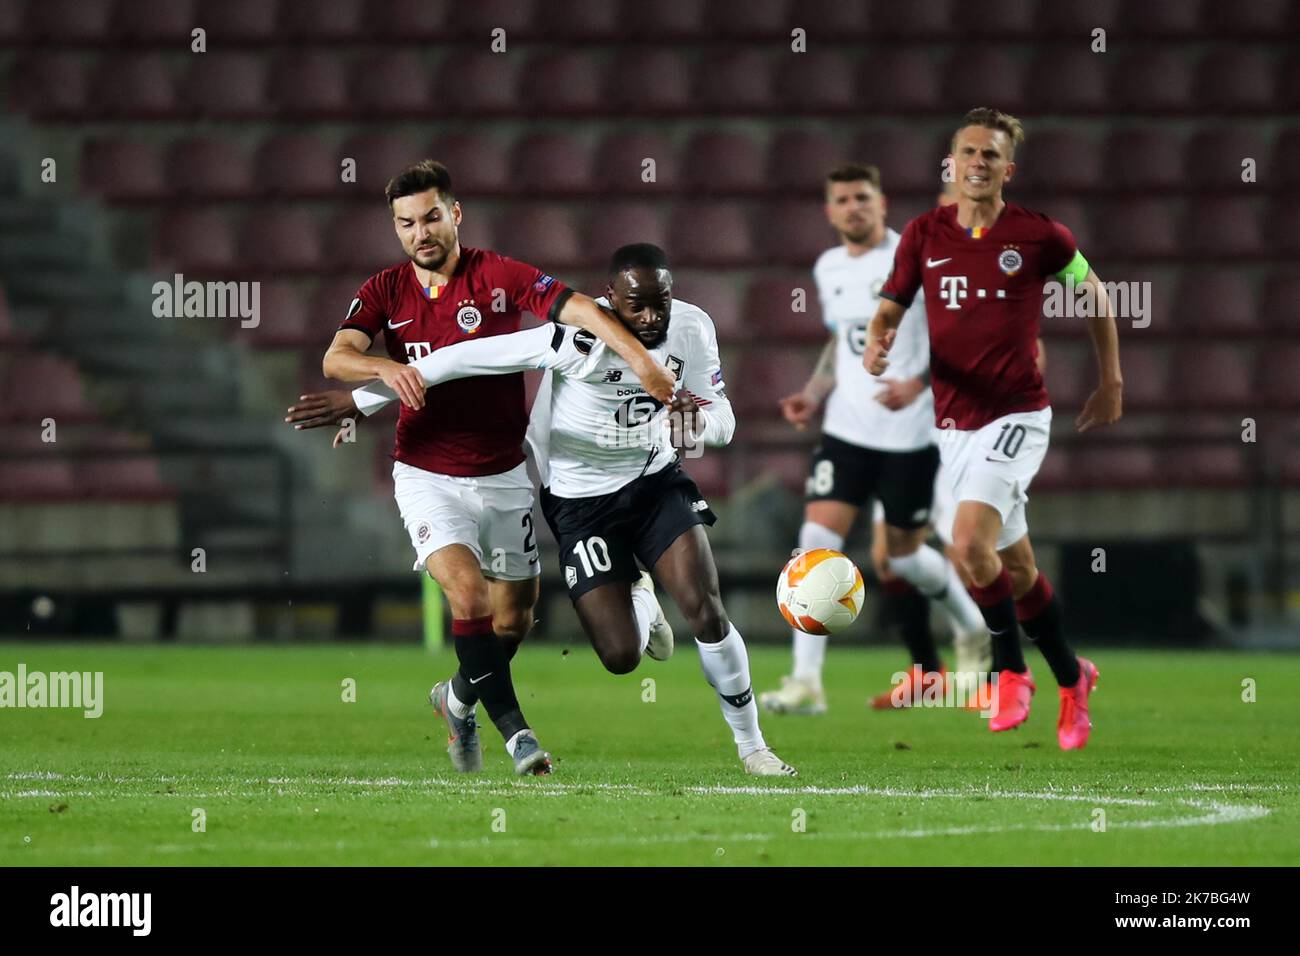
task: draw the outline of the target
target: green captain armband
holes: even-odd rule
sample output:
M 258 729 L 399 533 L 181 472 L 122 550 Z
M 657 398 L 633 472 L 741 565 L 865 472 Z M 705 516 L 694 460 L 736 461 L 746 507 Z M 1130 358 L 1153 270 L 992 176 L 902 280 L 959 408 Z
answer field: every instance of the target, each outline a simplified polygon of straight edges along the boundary
M 1074 256 L 1066 266 L 1055 274 L 1055 277 L 1063 282 L 1069 277 L 1073 277 L 1073 282 L 1076 286 L 1082 284 L 1086 279 L 1090 271 L 1090 265 L 1080 251 L 1076 250 Z

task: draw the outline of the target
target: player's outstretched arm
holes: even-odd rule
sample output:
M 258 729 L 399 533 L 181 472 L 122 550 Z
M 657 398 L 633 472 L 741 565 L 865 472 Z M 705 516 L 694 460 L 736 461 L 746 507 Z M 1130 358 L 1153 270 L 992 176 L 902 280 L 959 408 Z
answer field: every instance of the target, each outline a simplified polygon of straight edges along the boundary
M 1097 304 L 1096 314 L 1087 317 L 1088 331 L 1093 343 L 1099 371 L 1099 386 L 1089 397 L 1076 422 L 1079 431 L 1084 432 L 1096 427 L 1114 423 L 1122 416 L 1122 376 L 1120 370 L 1118 336 L 1113 308 L 1105 289 L 1095 272 L 1089 269 L 1085 282 L 1093 286 L 1094 300 Z
M 905 307 L 890 299 L 882 298 L 876 313 L 868 327 L 867 344 L 863 356 L 863 365 L 871 374 L 879 376 L 889 367 L 887 356 L 905 312 Z
M 833 333 L 819 357 L 811 376 L 801 391 L 780 400 L 779 405 L 785 419 L 799 430 L 804 430 L 826 398 L 835 388 L 835 363 L 836 337 Z
M 649 394 L 665 404 L 672 403 L 676 383 L 674 376 L 660 363 L 656 361 L 630 331 L 619 321 L 598 306 L 593 298 L 575 292 L 564 303 L 557 317 L 560 322 L 583 329 L 597 336 L 626 361 Z
M 424 388 L 417 373 L 408 366 L 385 357 L 368 355 L 371 339 L 366 333 L 355 329 L 341 329 L 336 334 L 323 359 L 322 369 L 325 376 L 343 382 L 354 382 L 378 379 L 393 390 L 405 405 L 414 409 L 422 408 L 424 404 Z

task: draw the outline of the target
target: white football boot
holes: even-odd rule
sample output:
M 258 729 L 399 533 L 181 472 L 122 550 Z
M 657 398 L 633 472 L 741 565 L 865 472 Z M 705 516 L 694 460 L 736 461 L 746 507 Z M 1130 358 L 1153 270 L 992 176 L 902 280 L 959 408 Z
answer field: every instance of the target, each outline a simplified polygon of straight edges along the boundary
M 764 776 L 780 776 L 797 777 L 798 773 L 796 769 L 787 764 L 770 749 L 766 747 L 749 753 L 743 760 L 745 770 L 749 775 Z
M 826 713 L 827 707 L 823 689 L 808 682 L 786 675 L 781 678 L 781 689 L 763 692 L 760 696 L 760 706 L 765 710 L 772 713 L 798 715 L 821 715 Z
M 661 606 L 657 599 L 652 578 L 648 572 L 643 571 L 639 580 L 632 585 L 633 589 L 641 589 L 647 593 L 656 611 L 656 615 L 650 626 L 649 640 L 646 649 L 647 656 L 662 662 L 672 656 L 674 649 L 674 635 Z

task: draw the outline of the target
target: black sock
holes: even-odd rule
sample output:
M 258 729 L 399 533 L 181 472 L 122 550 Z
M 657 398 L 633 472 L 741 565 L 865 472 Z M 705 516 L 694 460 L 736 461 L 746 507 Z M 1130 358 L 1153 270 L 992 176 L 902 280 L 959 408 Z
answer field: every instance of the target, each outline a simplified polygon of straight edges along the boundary
M 1071 687 L 1078 683 L 1080 672 L 1077 656 L 1065 641 L 1063 631 L 1063 612 L 1060 602 L 1046 577 L 1040 572 L 1034 584 L 1029 591 L 1016 602 L 1016 611 L 1026 635 L 1039 647 L 1059 686 Z
M 480 696 L 477 689 L 464 676 L 463 668 L 458 668 L 451 680 L 451 685 L 454 696 L 467 708 L 472 709 L 478 701 Z M 498 636 L 497 639 L 500 643 L 505 654 L 507 662 L 512 661 L 519 647 L 521 642 L 511 640 L 507 641 Z
M 1022 651 L 1017 623 L 1015 603 L 1012 597 L 1011 580 L 1004 568 L 995 580 L 987 587 L 973 586 L 967 589 L 979 607 L 992 636 L 993 670 L 996 673 L 1006 669 L 1022 674 L 1028 670 Z
M 463 672 L 468 675 L 467 681 L 477 692 L 494 724 L 505 740 L 509 741 L 518 731 L 527 729 L 512 683 L 508 656 L 491 630 L 491 617 L 469 620 L 453 620 L 453 631 L 457 655 Z
M 942 666 L 930 623 L 930 601 L 914 587 L 906 582 L 897 580 L 886 583 L 886 592 L 899 624 L 902 638 L 914 663 L 925 672 L 939 672 Z

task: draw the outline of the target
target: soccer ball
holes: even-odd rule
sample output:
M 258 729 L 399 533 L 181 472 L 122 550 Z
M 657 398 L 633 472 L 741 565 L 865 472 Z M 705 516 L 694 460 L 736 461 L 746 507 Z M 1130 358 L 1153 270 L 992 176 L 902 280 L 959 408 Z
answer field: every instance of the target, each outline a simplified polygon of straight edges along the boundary
M 862 608 L 864 599 L 864 585 L 861 572 L 851 560 L 841 553 L 831 549 L 820 548 L 804 551 L 794 556 L 783 568 L 778 579 L 776 594 L 779 611 L 792 627 L 810 634 L 827 635 L 843 630 L 855 621 Z

